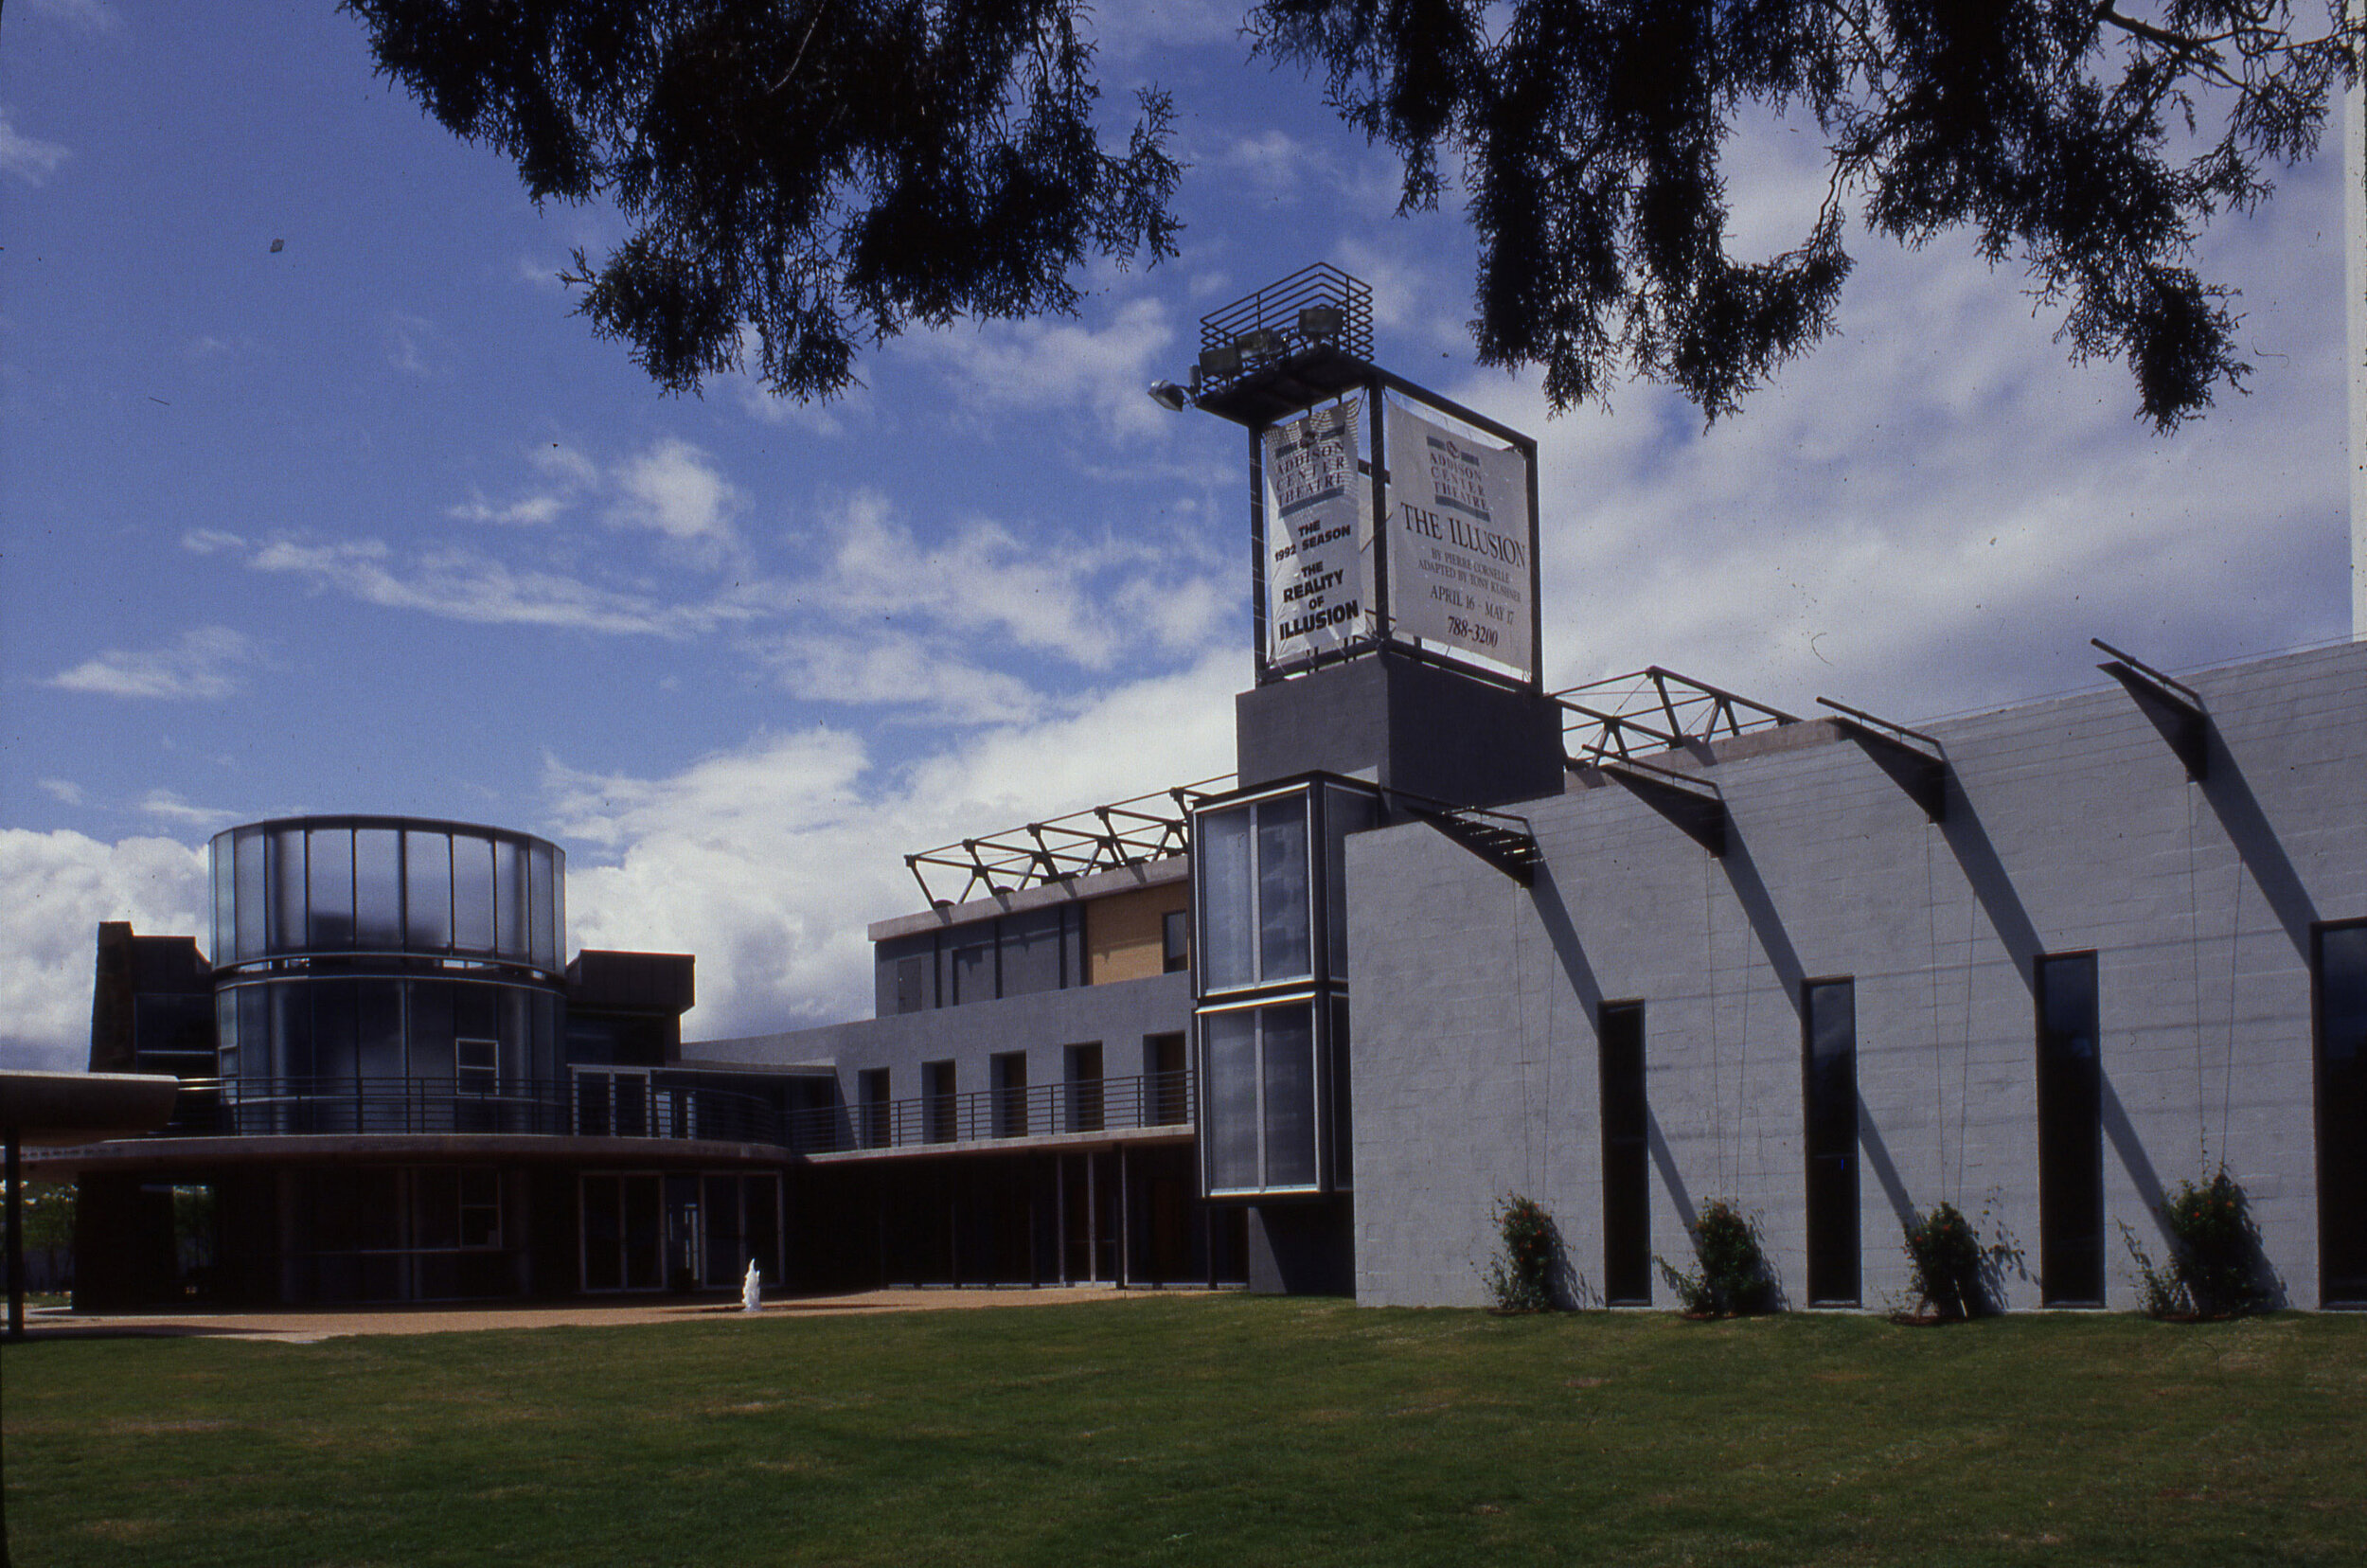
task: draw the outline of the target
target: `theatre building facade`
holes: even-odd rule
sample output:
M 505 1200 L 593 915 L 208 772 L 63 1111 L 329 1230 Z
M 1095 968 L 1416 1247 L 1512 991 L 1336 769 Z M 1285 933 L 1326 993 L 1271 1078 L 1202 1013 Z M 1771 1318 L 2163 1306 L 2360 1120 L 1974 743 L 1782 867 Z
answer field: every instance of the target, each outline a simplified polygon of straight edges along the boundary
M 1375 367 L 1362 286 L 1321 267 L 1210 314 L 1191 388 L 1160 388 L 1247 432 L 1256 685 L 1237 699 L 1236 773 L 912 854 L 917 907 L 873 925 L 874 1016 L 827 1027 L 685 1043 L 689 955 L 566 951 L 560 849 L 502 829 L 367 816 L 259 822 L 216 838 L 211 942 L 100 929 L 91 1067 L 180 1076 L 176 1120 L 160 1135 L 38 1154 L 34 1173 L 80 1178 L 78 1302 L 394 1300 L 723 1288 L 753 1260 L 770 1281 L 813 1290 L 885 1284 L 1229 1284 L 1410 1305 L 1476 1305 L 1503 1199 L 1534 1197 L 1560 1227 L 1572 1304 L 1672 1306 L 1655 1259 L 1683 1260 L 1703 1203 L 1729 1201 L 1757 1225 L 1783 1306 L 1865 1310 L 1910 1304 L 1900 1225 L 1945 1202 L 1973 1221 L 2006 1309 L 2134 1306 L 2124 1228 L 2161 1257 L 2163 1197 L 2224 1168 L 2247 1192 L 2271 1296 L 2296 1308 L 2367 1308 L 2367 643 L 2171 674 L 2102 644 L 2090 691 L 1912 727 L 1831 698 L 1801 715 L 1655 667 L 1554 693 L 1541 686 L 1534 442 Z M 176 1253 L 175 1191 L 211 1194 L 208 1246 Z

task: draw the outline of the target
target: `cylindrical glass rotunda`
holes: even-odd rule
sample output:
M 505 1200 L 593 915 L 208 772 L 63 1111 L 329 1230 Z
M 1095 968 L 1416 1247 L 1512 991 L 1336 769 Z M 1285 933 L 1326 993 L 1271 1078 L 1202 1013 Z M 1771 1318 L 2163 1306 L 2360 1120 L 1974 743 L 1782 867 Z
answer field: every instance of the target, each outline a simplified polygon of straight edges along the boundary
M 392 817 L 328 816 L 280 819 L 230 829 L 211 843 L 219 1069 L 241 1124 L 263 1113 L 271 1124 L 244 1131 L 543 1131 L 543 1101 L 560 1108 L 564 962 L 563 851 L 544 840 L 487 826 Z

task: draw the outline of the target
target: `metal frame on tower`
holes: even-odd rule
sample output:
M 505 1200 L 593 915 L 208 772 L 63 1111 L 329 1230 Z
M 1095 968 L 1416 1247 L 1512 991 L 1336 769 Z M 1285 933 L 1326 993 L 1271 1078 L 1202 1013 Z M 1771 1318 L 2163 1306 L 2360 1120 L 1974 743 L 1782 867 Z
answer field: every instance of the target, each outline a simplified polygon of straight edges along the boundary
M 1539 533 L 1538 451 L 1534 438 L 1372 364 L 1371 290 L 1365 282 L 1321 262 L 1237 299 L 1201 318 L 1201 349 L 1188 390 L 1162 382 L 1152 392 L 1171 406 L 1193 405 L 1242 425 L 1248 435 L 1253 607 L 1257 632 L 1254 652 L 1257 683 L 1262 686 L 1387 647 L 1392 654 L 1437 664 L 1484 679 L 1541 692 L 1541 575 L 1536 544 Z M 1358 468 L 1370 483 L 1372 538 L 1385 540 L 1389 507 L 1384 395 L 1393 395 L 1428 413 L 1448 419 L 1520 453 L 1526 471 L 1528 658 L 1518 673 L 1472 662 L 1468 656 L 1411 642 L 1397 632 L 1385 549 L 1375 550 L 1372 630 L 1334 650 L 1284 663 L 1271 657 L 1272 609 L 1267 602 L 1264 437 L 1272 426 L 1334 399 L 1360 392 L 1365 395 L 1365 454 Z

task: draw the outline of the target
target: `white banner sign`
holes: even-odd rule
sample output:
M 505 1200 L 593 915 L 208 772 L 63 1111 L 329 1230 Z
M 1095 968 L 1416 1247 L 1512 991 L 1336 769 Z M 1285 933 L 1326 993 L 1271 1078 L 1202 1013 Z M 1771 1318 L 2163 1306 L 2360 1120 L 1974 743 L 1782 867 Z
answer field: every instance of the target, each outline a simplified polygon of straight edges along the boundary
M 1390 504 L 1388 566 L 1393 634 L 1413 636 L 1443 652 L 1478 655 L 1525 675 L 1532 669 L 1530 578 L 1535 541 L 1531 527 L 1526 462 L 1520 451 L 1474 441 L 1392 402 L 1385 413 Z
M 1269 429 L 1264 437 L 1267 655 L 1273 663 L 1289 663 L 1344 645 L 1364 633 L 1371 597 L 1365 546 L 1370 535 L 1369 487 L 1358 474 L 1358 426 L 1362 400 L 1351 399 Z

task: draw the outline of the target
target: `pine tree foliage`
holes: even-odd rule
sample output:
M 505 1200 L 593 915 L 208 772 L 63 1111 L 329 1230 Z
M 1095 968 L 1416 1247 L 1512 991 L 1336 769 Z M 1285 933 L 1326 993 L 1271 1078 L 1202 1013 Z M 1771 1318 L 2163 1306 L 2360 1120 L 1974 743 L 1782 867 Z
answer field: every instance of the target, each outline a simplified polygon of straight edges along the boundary
M 857 350 L 917 323 L 1023 316 L 1074 308 L 1076 270 L 1095 257 L 1171 256 L 1176 226 L 1167 205 L 1181 169 L 1168 151 L 1169 101 L 1148 92 L 1123 151 L 1103 149 L 1095 120 L 1098 93 L 1078 0 L 347 0 L 367 29 L 378 64 L 452 132 L 509 155 L 536 202 L 611 200 L 633 230 L 596 266 L 579 251 L 568 280 L 583 287 L 578 310 L 668 390 L 684 391 L 743 364 L 743 325 L 770 388 L 800 399 L 834 395 L 851 383 Z
M 1457 166 L 1480 247 L 1473 330 L 1483 364 L 1539 366 L 1557 408 L 1594 399 L 1630 373 L 1676 385 L 1714 420 L 1833 329 L 1854 223 L 1916 247 L 1963 230 L 1993 265 L 2018 261 L 2074 359 L 2125 359 L 2142 416 L 2170 430 L 2245 380 L 2232 294 L 2193 270 L 2196 238 L 2217 214 L 2250 211 L 2269 193 L 2272 170 L 2315 151 L 2334 89 L 2357 76 L 2367 14 L 2358 0 L 1255 0 L 1247 27 L 1267 54 L 1320 73 L 1340 114 L 1403 159 L 1402 209 L 1434 206 Z M 535 200 L 613 201 L 633 228 L 598 264 L 577 256 L 581 312 L 668 389 L 690 390 L 753 354 L 774 391 L 810 399 L 847 387 L 859 349 L 906 327 L 1073 310 L 1082 265 L 1174 254 L 1172 105 L 1148 91 L 1122 149 L 1102 146 L 1085 0 L 346 0 L 368 30 L 379 65 L 449 129 L 511 156 Z M 1791 248 L 1763 259 L 1731 256 L 1725 152 L 1739 127 L 1775 115 L 1819 129 L 1830 177 L 1821 208 Z
M 1629 369 L 1679 387 L 1713 420 L 1828 330 L 1852 261 L 1843 245 L 1849 215 L 1914 247 L 1965 229 L 1992 264 L 2019 258 L 2041 304 L 2064 311 L 2060 334 L 2075 359 L 2123 357 L 2134 375 L 2141 415 L 2166 431 L 2244 381 L 2229 292 L 2196 276 L 2189 255 L 2200 227 L 2221 211 L 2248 212 L 2270 191 L 2269 169 L 2313 152 L 2335 88 L 2358 70 L 2362 7 L 2331 5 L 2313 29 L 2283 0 L 1262 0 L 1250 26 L 1269 54 L 1323 71 L 1341 115 L 1403 157 L 1402 209 L 1433 206 L 1445 187 L 1442 160 L 1459 153 L 1481 249 L 1474 330 L 1483 363 L 1539 365 L 1557 408 L 1594 398 Z M 1831 178 L 1822 209 L 1795 247 L 1766 260 L 1735 260 L 1725 244 L 1729 205 L 1721 155 L 1739 120 L 1771 114 L 1805 116 L 1824 134 Z

